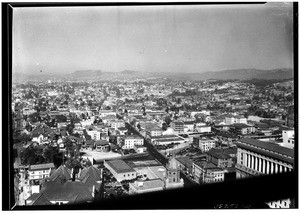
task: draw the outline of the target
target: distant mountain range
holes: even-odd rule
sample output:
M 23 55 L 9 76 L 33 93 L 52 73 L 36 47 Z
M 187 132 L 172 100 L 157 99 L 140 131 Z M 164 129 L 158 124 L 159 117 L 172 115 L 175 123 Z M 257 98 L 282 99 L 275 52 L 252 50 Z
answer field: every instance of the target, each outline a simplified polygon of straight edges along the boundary
M 55 80 L 84 81 L 102 81 L 100 80 L 113 81 L 118 80 L 122 81 L 143 79 L 166 78 L 174 80 L 183 80 L 181 81 L 190 80 L 194 81 L 201 80 L 205 80 L 212 79 L 221 80 L 236 79 L 240 80 L 255 79 L 289 79 L 294 77 L 293 69 L 277 69 L 269 70 L 247 69 L 237 69 L 233 70 L 213 71 L 201 73 L 187 73 L 157 72 L 142 72 L 129 70 L 125 70 L 120 72 L 107 72 L 100 70 L 79 70 L 69 74 L 52 74 L 54 75 L 41 74 L 29 75 L 21 73 L 16 73 L 12 75 L 13 81 L 20 81 L 37 80 L 41 81 L 50 79 Z

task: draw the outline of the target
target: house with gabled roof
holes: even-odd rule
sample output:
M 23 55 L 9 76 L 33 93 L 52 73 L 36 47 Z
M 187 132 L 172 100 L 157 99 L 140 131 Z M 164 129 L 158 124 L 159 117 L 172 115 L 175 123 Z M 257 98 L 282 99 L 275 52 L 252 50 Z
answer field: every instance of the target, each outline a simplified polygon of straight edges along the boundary
M 79 176 L 78 180 L 84 183 L 90 187 L 91 188 L 95 187 L 96 192 L 99 192 L 103 177 L 102 170 L 98 169 L 92 165 L 88 167 L 81 170 L 80 171 L 78 175 L 80 175 Z
M 58 182 L 56 181 L 49 181 L 44 183 L 40 193 L 35 193 L 30 196 L 26 201 L 26 205 L 49 205 L 53 204 L 57 205 L 68 204 L 81 203 L 92 202 L 94 199 L 94 188 L 90 191 L 89 186 L 84 183 L 77 181 Z
M 71 174 L 71 170 L 66 167 L 65 165 L 62 165 L 60 166 L 52 173 L 48 179 L 50 181 L 54 181 L 59 179 L 57 178 L 61 179 L 62 177 L 66 179 L 67 180 L 68 180 L 72 179 Z

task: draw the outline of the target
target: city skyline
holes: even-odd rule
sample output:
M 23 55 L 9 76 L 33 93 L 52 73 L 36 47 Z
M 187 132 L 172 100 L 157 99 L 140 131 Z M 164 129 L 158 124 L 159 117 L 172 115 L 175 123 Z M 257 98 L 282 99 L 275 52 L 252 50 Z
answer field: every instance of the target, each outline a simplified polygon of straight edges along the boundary
M 275 4 L 269 3 L 257 5 L 214 5 L 147 6 L 83 7 L 61 8 L 14 8 L 13 41 L 13 73 L 25 73 L 33 74 L 42 71 L 48 73 L 69 73 L 79 70 L 102 70 L 106 72 L 116 72 L 124 70 L 131 70 L 149 72 L 167 72 L 200 73 L 212 71 L 249 68 L 262 69 L 293 68 L 293 35 L 292 4 Z

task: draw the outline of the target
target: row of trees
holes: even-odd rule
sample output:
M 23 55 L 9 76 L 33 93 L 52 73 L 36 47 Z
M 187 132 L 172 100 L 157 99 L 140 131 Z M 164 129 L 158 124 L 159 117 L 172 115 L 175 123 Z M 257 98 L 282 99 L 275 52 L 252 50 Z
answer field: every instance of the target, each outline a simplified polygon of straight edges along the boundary
M 46 163 L 50 163 L 52 162 L 57 166 L 61 165 L 61 164 L 63 160 L 63 154 L 59 152 L 59 148 L 57 147 L 53 147 L 49 146 L 45 147 L 41 146 L 30 146 L 21 151 L 20 155 L 21 163 L 24 165 L 30 165 Z
M 81 145 L 79 144 L 74 143 L 70 140 L 69 139 L 65 139 L 64 143 L 65 147 L 65 151 L 60 151 L 58 146 L 45 145 L 41 146 L 40 145 L 34 146 L 30 146 L 24 149 L 20 152 L 20 156 L 21 162 L 24 165 L 30 165 L 46 163 L 54 163 L 57 167 L 63 163 L 64 162 L 67 167 L 71 168 L 80 167 L 82 159 L 80 157 L 80 151 Z M 89 162 L 85 162 L 86 165 Z

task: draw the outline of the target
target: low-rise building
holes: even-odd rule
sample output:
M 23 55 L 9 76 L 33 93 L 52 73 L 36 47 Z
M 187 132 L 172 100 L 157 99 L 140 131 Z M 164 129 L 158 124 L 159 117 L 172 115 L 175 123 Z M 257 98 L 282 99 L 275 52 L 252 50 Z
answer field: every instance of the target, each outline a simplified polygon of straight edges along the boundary
M 49 177 L 51 172 L 55 167 L 53 163 L 46 163 L 48 164 L 44 164 L 30 165 L 28 170 L 29 174 L 29 180 L 41 180 Z
M 200 133 L 210 133 L 211 131 L 211 126 L 208 126 L 204 125 L 206 126 L 200 125 L 196 125 L 195 130 Z
M 242 123 L 238 123 L 231 125 L 231 131 L 236 134 L 242 135 L 255 133 L 255 128 L 256 127 L 252 126 Z
M 155 136 L 151 138 L 151 140 L 152 144 L 157 145 L 165 145 L 172 144 L 183 143 L 185 142 L 184 138 L 181 137 L 176 135 L 162 135 L 160 136 Z
M 130 180 L 135 179 L 137 174 L 135 170 L 130 167 L 125 161 L 121 160 L 114 160 L 110 161 L 104 161 L 104 166 L 111 172 L 118 182 L 120 182 L 124 180 Z
M 125 135 L 128 131 L 129 130 L 125 127 L 121 127 L 119 128 L 118 129 L 118 130 L 120 134 L 121 135 Z
M 136 181 L 133 183 L 129 183 L 129 194 L 138 194 L 151 192 L 158 191 L 162 191 L 164 188 L 164 182 L 160 179 L 152 179 L 154 180 Z
M 126 149 L 135 149 L 133 148 L 137 145 L 143 145 L 144 143 L 144 139 L 142 137 L 135 135 L 129 135 L 131 136 L 126 136 L 124 140 L 124 146 L 121 148 Z
M 207 183 L 220 182 L 224 181 L 225 171 L 221 168 L 220 168 L 213 164 L 209 162 L 205 161 L 198 161 L 193 163 L 193 168 L 192 173 L 195 181 L 200 184 L 203 183 Z
M 240 124 L 244 123 L 242 124 L 247 124 L 247 118 L 245 118 L 241 116 L 228 115 L 226 116 L 225 117 L 225 121 L 226 125 L 231 125 L 236 123 Z
M 147 151 L 147 148 L 144 146 L 140 145 L 136 145 L 135 144 L 134 149 L 137 153 L 143 153 Z
M 96 150 L 102 152 L 108 152 L 110 148 L 109 143 L 108 141 L 104 140 L 99 140 L 95 142 L 94 145 Z
M 184 122 L 178 121 L 175 121 L 171 122 L 170 126 L 173 130 L 179 134 L 184 133 Z
M 115 129 L 116 131 L 118 128 L 125 127 L 125 122 L 122 120 L 112 120 L 108 121 L 108 122 L 111 128 Z
M 294 134 L 295 136 L 295 131 L 293 130 L 283 130 L 282 133 L 283 146 L 285 146 L 289 148 L 294 148 L 295 139 Z
M 205 137 L 197 136 L 199 137 L 194 137 L 194 139 L 193 143 L 198 145 L 199 149 L 203 152 L 206 152 L 215 147 L 216 147 L 216 140 L 214 139 L 209 138 Z
M 87 126 L 86 129 L 87 134 L 91 136 L 91 139 L 96 140 L 100 140 L 101 138 L 101 131 L 100 131 L 94 127 L 92 126 Z
M 222 168 L 231 167 L 233 166 L 233 159 L 230 155 L 226 153 L 225 149 L 219 148 L 211 148 L 207 153 L 208 158 L 206 159 L 211 162 L 218 167 Z
M 152 126 L 150 127 L 146 126 L 145 131 L 146 131 L 146 135 L 149 137 L 161 136 L 163 131 L 160 127 L 156 126 Z

